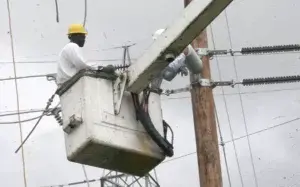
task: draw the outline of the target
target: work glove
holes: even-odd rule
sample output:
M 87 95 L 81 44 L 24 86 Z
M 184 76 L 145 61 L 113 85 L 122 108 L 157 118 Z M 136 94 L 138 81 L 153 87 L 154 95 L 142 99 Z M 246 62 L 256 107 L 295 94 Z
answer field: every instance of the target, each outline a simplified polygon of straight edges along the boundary
M 102 71 L 102 72 L 114 74 L 115 72 L 115 67 L 111 65 L 106 65 L 108 66 L 98 66 L 97 72 L 98 71 Z
M 188 74 L 188 68 L 187 70 L 186 66 L 182 66 L 178 69 L 178 73 L 182 74 L 180 75 L 183 76 L 187 76 Z

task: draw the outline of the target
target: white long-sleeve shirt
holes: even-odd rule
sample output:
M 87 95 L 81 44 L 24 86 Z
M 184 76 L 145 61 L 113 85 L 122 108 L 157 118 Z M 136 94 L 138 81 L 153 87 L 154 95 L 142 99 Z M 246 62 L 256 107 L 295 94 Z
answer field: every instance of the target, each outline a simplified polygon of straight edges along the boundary
M 87 65 L 85 60 L 83 57 L 81 49 L 77 44 L 70 42 L 72 43 L 69 43 L 64 47 L 60 53 L 59 58 L 57 69 L 57 73 L 56 82 L 59 86 L 60 85 L 68 80 L 82 69 L 90 69 L 91 67 Z
M 178 57 L 174 59 L 174 61 L 169 64 L 168 67 L 173 69 L 173 70 L 177 72 L 177 70 L 181 67 L 186 66 L 186 57 L 191 55 L 192 51 L 192 49 L 193 49 L 191 45 L 188 45 L 188 52 L 186 56 L 184 53 L 181 53 Z
M 161 85 L 163 80 L 164 79 L 168 81 L 170 81 L 177 75 L 179 68 L 185 66 L 185 55 L 182 53 L 170 63 L 169 64 L 166 68 L 157 75 L 151 82 L 151 87 L 154 88 L 160 88 Z
M 175 70 L 178 70 L 180 67 L 185 66 L 185 58 L 186 56 L 182 53 L 176 58 L 174 58 L 176 59 L 167 66 Z

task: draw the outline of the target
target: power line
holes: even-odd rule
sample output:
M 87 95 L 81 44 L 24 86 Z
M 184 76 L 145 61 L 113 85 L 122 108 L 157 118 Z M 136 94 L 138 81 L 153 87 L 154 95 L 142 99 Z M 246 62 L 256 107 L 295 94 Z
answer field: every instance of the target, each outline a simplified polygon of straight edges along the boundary
M 55 0 L 56 16 L 56 22 L 59 23 L 59 11 L 58 4 L 58 0 Z
M 296 88 L 278 89 L 271 90 L 255 91 L 246 92 L 234 93 L 224 93 L 225 96 L 232 96 L 241 94 L 242 95 L 258 94 L 265 93 L 281 92 L 284 91 L 295 91 L 300 90 L 300 87 L 296 87 Z M 179 97 L 174 97 L 163 99 L 161 100 L 171 100 L 175 99 L 173 100 L 180 99 L 188 99 L 191 97 L 189 96 L 181 96 Z M 214 96 L 221 96 L 224 94 L 214 94 Z
M 0 113 L 0 117 L 13 116 L 13 115 L 24 114 L 35 113 L 40 112 L 44 112 L 44 109 L 31 109 L 27 110 L 23 110 L 19 112 L 13 111 L 5 111 Z
M 101 178 L 97 178 L 99 179 L 92 179 L 87 181 L 87 180 L 80 181 L 68 183 L 66 184 L 53 185 L 49 186 L 41 186 L 44 187 L 53 187 L 58 186 L 56 187 L 70 186 L 82 184 L 89 183 L 98 182 L 96 181 L 101 181 Z
M 20 146 L 16 149 L 15 153 L 17 153 L 19 150 L 20 149 L 22 148 L 23 150 L 23 146 L 26 142 L 30 136 L 36 128 L 40 122 L 42 118 L 45 115 L 41 115 L 31 130 L 25 138 L 24 141 L 21 142 Z M 43 113 L 43 114 L 47 113 L 45 112 L 48 111 L 50 106 L 51 105 L 56 94 L 56 91 L 49 99 Z M 60 104 L 58 103 L 56 107 L 55 108 Z
M 53 110 L 58 108 L 58 104 L 55 108 L 49 108 L 47 111 L 43 109 L 36 109 L 25 111 L 16 112 L 12 112 L 5 114 L 0 114 L 0 117 L 10 116 L 15 115 L 26 114 L 33 113 L 42 112 L 43 114 L 36 117 L 30 118 L 24 120 L 12 121 L 6 122 L 0 121 L 0 124 L 9 124 L 22 123 L 32 121 L 38 119 L 43 116 L 47 115 L 48 116 L 53 115 L 52 112 Z
M 82 167 L 86 181 L 87 187 L 90 187 L 90 185 L 89 181 L 85 167 L 82 163 L 81 166 L 82 164 Z
M 233 140 L 226 141 L 223 143 L 227 144 L 232 142 L 235 141 L 252 136 L 269 130 L 274 129 L 279 127 L 284 126 L 293 122 L 296 121 L 300 120 L 300 117 L 297 117 L 297 118 L 290 120 L 284 122 L 273 126 L 271 127 L 266 128 L 247 135 L 232 139 Z M 169 159 L 161 163 L 162 164 L 174 161 L 191 155 L 196 154 L 196 151 L 192 152 L 190 152 L 186 154 L 176 157 Z
M 254 164 L 252 150 L 250 142 L 249 136 L 247 136 L 248 147 L 249 147 L 251 162 L 254 176 L 255 182 L 256 187 L 258 187 L 258 183 L 256 173 L 255 166 Z M 246 132 L 247 135 L 249 134 L 246 120 L 244 108 L 243 101 L 241 94 L 240 95 L 239 93 L 239 98 L 241 105 L 241 109 Z M 229 25 L 229 21 L 228 17 L 227 12 L 228 11 L 224 10 L 226 23 L 229 39 L 230 47 L 233 48 L 232 39 L 230 30 Z M 236 78 L 237 79 L 238 79 L 238 75 L 237 70 L 235 57 L 233 55 L 232 59 L 233 59 L 234 70 Z M 238 92 L 240 93 L 240 87 L 238 84 Z
M 13 63 L 14 76 L 16 79 L 17 75 L 16 70 L 15 55 L 13 37 L 12 23 L 11 16 L 10 5 L 10 1 L 8 0 L 6 1 L 7 5 L 8 16 L 9 26 L 9 33 L 11 46 L 11 50 Z M 22 147 L 21 153 L 22 157 L 23 176 L 23 178 L 25 187 L 27 187 L 26 171 L 25 160 L 24 152 L 24 148 Z M 15 87 L 16 95 L 17 111 L 20 112 L 19 100 L 19 96 L 18 89 L 17 81 L 15 78 Z M 23 134 L 22 129 L 22 125 L 20 122 L 18 123 L 19 125 L 20 141 L 22 142 L 23 137 L 22 134 Z M 19 113 L 18 115 L 18 121 L 22 121 Z
M 7 122 L 9 121 L 5 122 L 0 121 L 0 124 L 3 124 L 1 125 L 6 124 L 11 124 L 22 123 L 32 121 L 38 119 L 42 116 L 45 115 L 44 113 L 43 115 L 39 115 L 39 116 L 27 119 L 23 120 L 20 120 L 20 119 L 17 121 L 11 121 Z
M 6 81 L 10 80 L 23 79 L 32 78 L 36 78 L 47 77 L 52 75 L 54 74 L 42 74 L 40 75 L 33 75 L 27 76 L 15 77 L 1 78 L 0 77 L 0 81 Z
M 227 158 L 226 150 L 224 142 L 222 133 L 220 125 L 219 116 L 216 108 L 215 101 L 214 99 L 213 103 L 214 101 L 214 106 L 215 116 L 218 128 L 218 129 L 220 136 L 221 145 L 223 150 L 223 154 L 226 168 L 228 180 L 229 181 L 229 185 L 230 187 L 232 186 L 231 181 L 229 170 L 229 168 Z
M 15 111 L 6 111 L 0 112 L 0 117 L 11 116 L 11 115 L 24 114 L 31 113 L 42 112 L 45 110 L 41 109 L 27 109 L 29 110 L 24 110 L 19 112 L 19 113 Z M 291 88 L 289 89 L 280 89 L 270 90 L 260 91 L 246 92 L 242 92 L 239 94 L 243 95 L 252 94 L 269 93 L 278 92 L 287 91 L 291 91 L 300 90 L 300 88 Z M 176 97 L 166 98 L 162 99 L 162 101 L 173 100 L 188 99 L 191 97 L 189 96 L 182 96 L 180 97 Z M 237 95 L 240 93 L 224 93 L 224 96 L 232 96 Z M 223 96 L 223 94 L 214 94 L 214 96 Z M 53 109 L 52 107 L 51 109 Z
M 223 87 L 221 87 L 223 101 L 225 105 L 226 114 L 228 123 L 229 125 L 231 138 L 233 139 L 233 132 L 231 124 L 230 116 L 228 111 L 228 107 L 226 98 L 224 94 L 225 92 Z M 240 165 L 236 149 L 235 141 L 233 144 L 235 156 L 238 168 L 239 175 L 241 182 L 242 186 L 244 186 L 243 180 L 241 172 Z M 221 73 L 221 69 L 219 65 L 219 61 L 218 58 L 216 58 L 217 66 L 219 77 L 220 81 L 222 77 Z M 210 28 L 211 33 L 212 37 L 212 40 L 214 48 L 215 48 L 216 44 L 215 45 L 215 40 L 213 30 L 211 25 Z M 222 146 L 224 149 L 225 152 L 225 148 L 223 140 L 222 140 L 221 144 L 223 144 Z M 228 175 L 230 185 L 231 187 L 231 183 L 230 178 Z M 216 107 L 215 105 L 215 110 L 217 114 L 217 111 Z M 227 169 L 227 173 L 229 173 L 228 168 Z M 227 165 L 227 160 L 225 160 L 226 162 Z
M 252 136 L 259 133 L 266 131 L 282 126 L 290 123 L 296 121 L 300 120 L 300 119 L 298 116 L 297 118 L 287 121 L 284 122 L 273 126 L 271 127 L 266 128 L 255 132 L 254 133 L 250 133 L 248 136 Z M 234 139 L 234 141 L 239 140 L 243 138 L 246 138 L 247 136 L 247 135 L 243 136 L 242 136 Z M 226 141 L 225 143 L 229 143 L 233 141 L 231 140 L 230 141 Z
M 195 152 L 191 152 L 184 155 L 172 158 L 165 161 L 160 164 L 162 164 L 170 162 L 183 158 L 191 155 L 196 154 L 196 150 Z
M 27 64 L 42 64 L 51 63 L 49 64 L 55 63 L 55 64 L 59 61 L 55 60 L 50 60 L 52 61 L 17 61 L 14 63 Z M 88 60 L 87 63 L 100 62 L 119 62 L 124 60 L 122 59 L 91 59 L 93 60 Z M 0 60 L 0 65 L 3 64 L 11 64 L 14 62 L 10 61 L 3 61 L 1 62 Z M 132 59 L 130 60 L 136 61 L 136 59 Z
M 87 17 L 87 0 L 84 0 L 84 14 L 83 25 L 85 28 Z
M 291 44 L 287 45 L 278 45 L 270 46 L 250 47 L 244 47 L 239 50 L 227 49 L 229 50 L 219 50 L 213 49 L 215 50 L 209 50 L 209 49 L 206 51 L 200 50 L 197 52 L 201 54 L 199 55 L 203 55 L 203 53 L 207 53 L 207 55 L 212 56 L 210 57 L 217 55 L 226 55 L 228 54 L 232 56 L 237 56 L 252 55 L 256 55 L 279 54 L 284 52 L 285 53 L 299 53 L 300 49 L 300 45 L 298 44 Z M 239 53 L 238 55 L 236 54 Z
M 4 81 L 11 80 L 19 79 L 34 78 L 47 77 L 47 80 L 50 81 L 54 80 L 56 79 L 56 75 L 58 74 L 55 73 L 49 73 L 49 74 L 33 75 L 26 76 L 16 77 L 0 78 L 0 81 Z M 123 65 L 113 65 L 114 68 L 118 70 L 119 69 L 127 68 L 130 66 L 127 64 Z

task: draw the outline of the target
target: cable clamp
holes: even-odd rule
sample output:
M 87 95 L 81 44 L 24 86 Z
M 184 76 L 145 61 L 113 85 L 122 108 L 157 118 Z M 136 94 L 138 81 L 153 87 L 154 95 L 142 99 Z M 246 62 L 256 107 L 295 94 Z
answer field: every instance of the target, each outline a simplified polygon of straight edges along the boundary
M 197 48 L 196 51 L 197 53 L 200 57 L 209 55 L 209 53 L 208 48 Z
M 196 86 L 207 87 L 213 87 L 213 82 L 209 79 L 201 79 L 197 80 L 196 79 L 193 83 L 192 81 L 192 86 Z
M 215 81 L 208 79 L 199 79 L 197 82 L 197 80 L 192 83 L 192 86 L 198 86 L 196 85 L 203 87 L 210 87 L 214 88 L 218 86 L 231 86 L 233 89 L 235 85 L 239 83 L 238 82 L 234 82 L 234 80 L 228 81 Z
M 64 132 L 68 134 L 70 134 L 72 131 L 73 130 L 83 123 L 83 121 L 81 117 L 78 117 L 74 115 L 72 115 L 69 119 L 69 123 L 65 126 L 63 128 Z

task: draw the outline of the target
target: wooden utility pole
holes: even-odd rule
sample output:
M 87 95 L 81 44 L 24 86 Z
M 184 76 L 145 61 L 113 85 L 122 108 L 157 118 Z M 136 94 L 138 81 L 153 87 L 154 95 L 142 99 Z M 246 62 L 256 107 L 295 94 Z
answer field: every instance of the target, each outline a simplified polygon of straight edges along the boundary
M 213 97 L 212 88 L 209 87 L 193 86 L 191 92 L 193 112 L 194 123 L 196 140 L 197 153 L 200 184 L 201 187 L 222 187 L 222 180 L 220 159 L 217 132 L 217 128 L 215 118 L 214 100 Z M 206 29 L 191 43 L 194 48 L 207 48 L 208 46 Z M 203 64 L 202 78 L 207 79 L 211 78 L 209 58 L 206 56 L 202 58 Z M 186 7 L 193 0 L 184 0 L 184 6 Z M 193 77 L 191 77 L 191 81 L 193 81 Z

